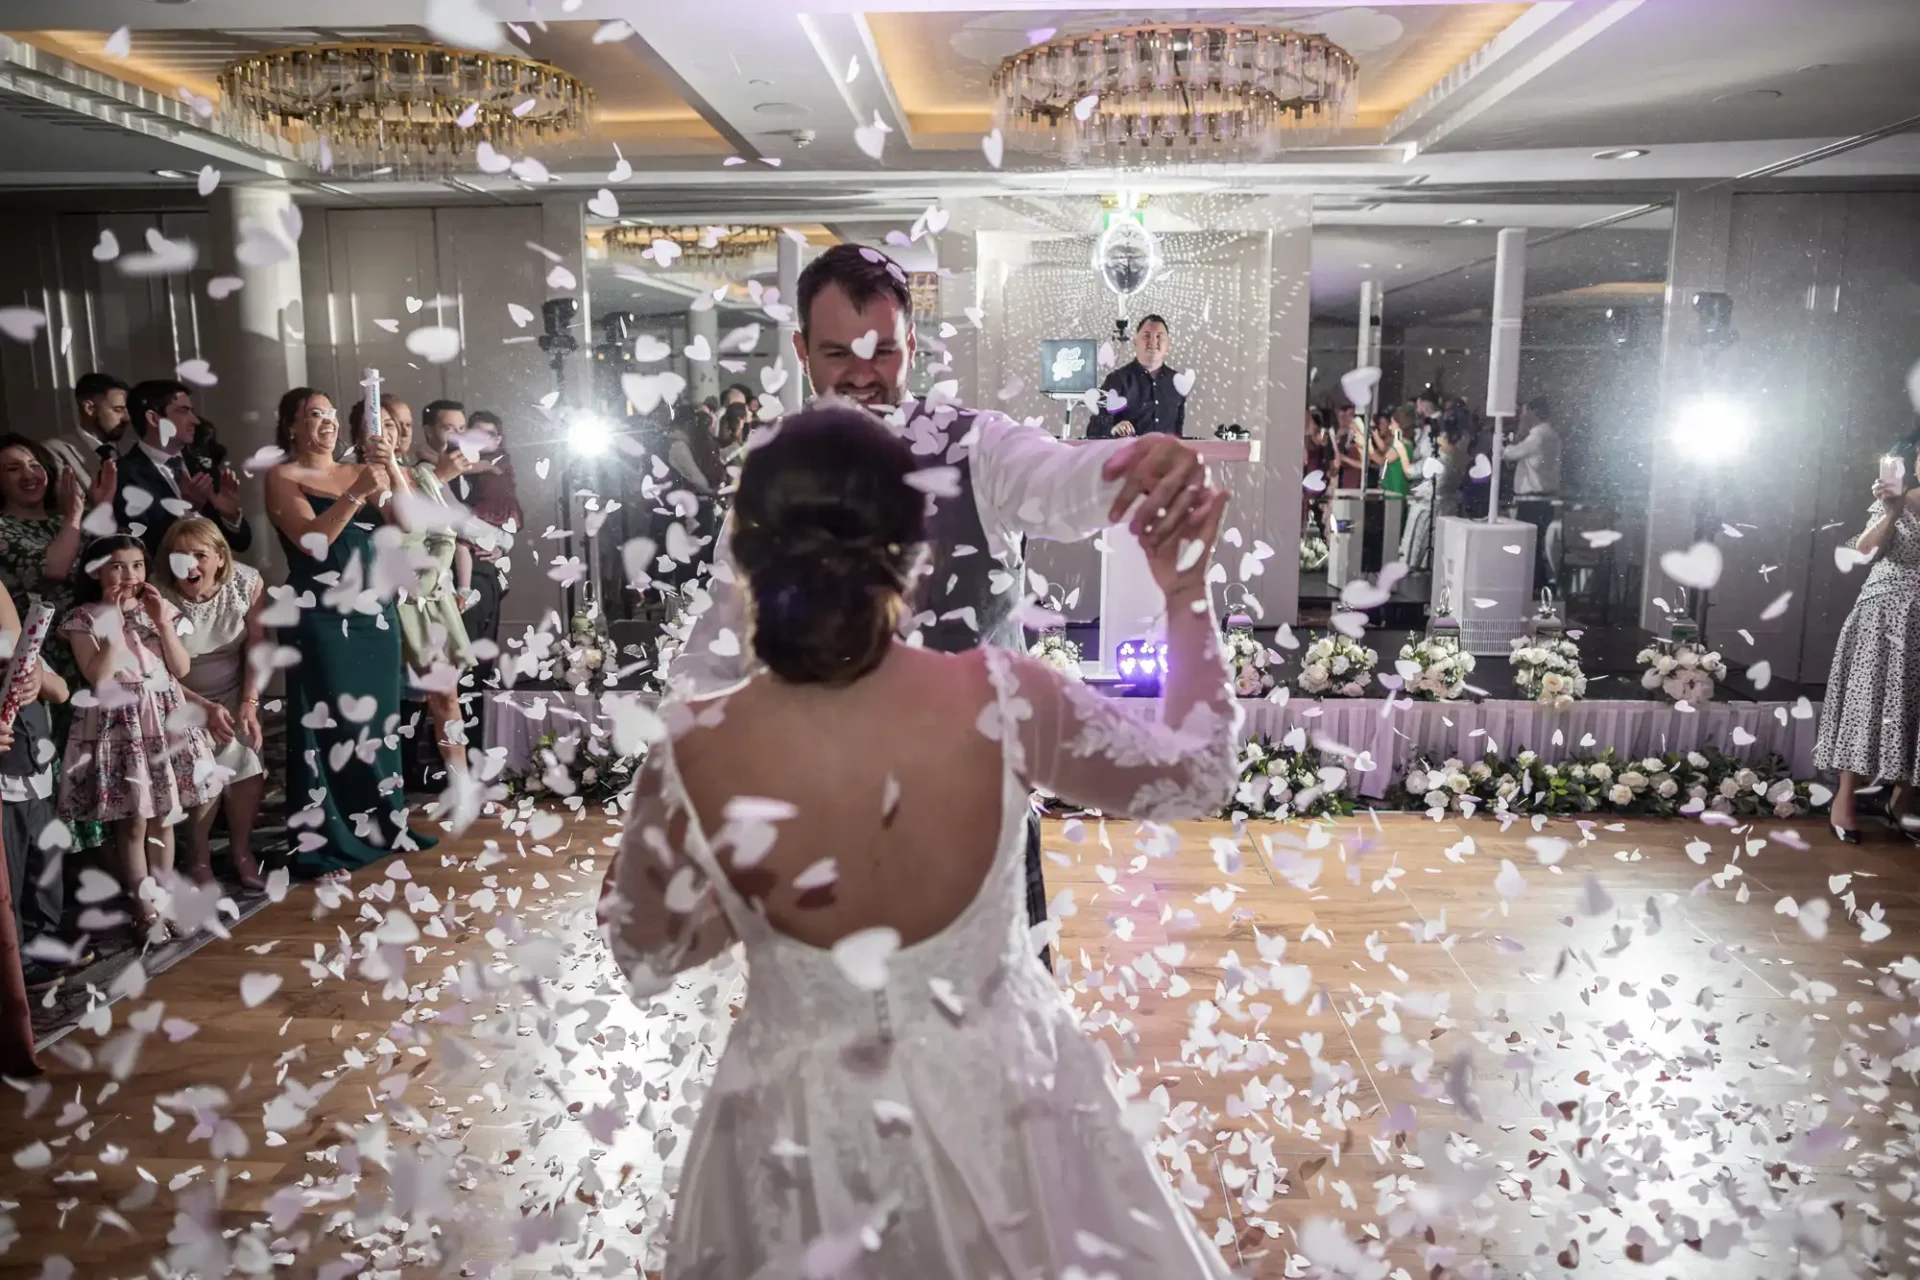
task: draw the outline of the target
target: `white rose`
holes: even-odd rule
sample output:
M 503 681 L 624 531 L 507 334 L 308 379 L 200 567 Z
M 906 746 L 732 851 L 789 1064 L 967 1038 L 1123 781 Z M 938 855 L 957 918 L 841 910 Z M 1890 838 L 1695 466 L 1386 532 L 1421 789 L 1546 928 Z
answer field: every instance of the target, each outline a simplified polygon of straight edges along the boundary
M 1641 681 L 1643 688 L 1651 690 L 1660 688 L 1662 681 L 1661 673 L 1656 669 L 1650 669 L 1643 674 Z
M 1333 675 L 1341 675 L 1346 673 L 1351 665 L 1347 657 L 1343 655 L 1336 655 L 1328 666 Z
M 1603 784 L 1610 782 L 1613 776 L 1612 768 L 1604 762 L 1597 762 L 1591 766 L 1590 771 L 1594 779 Z
M 1656 660 L 1655 669 L 1663 676 L 1671 674 L 1679 665 L 1671 655 L 1662 655 Z
M 1448 803 L 1448 796 L 1446 792 L 1438 789 L 1428 792 L 1424 799 L 1427 807 L 1442 809 L 1446 808 Z
M 1415 768 L 1409 772 L 1406 778 L 1406 787 L 1409 792 L 1415 794 L 1424 794 L 1429 790 L 1427 774 L 1423 771 Z
M 1677 664 L 1680 668 L 1690 670 L 1700 666 L 1700 656 L 1694 649 L 1686 648 L 1679 651 L 1676 656 Z
M 1490 767 L 1482 760 L 1471 765 L 1468 772 L 1470 777 L 1477 781 L 1483 781 L 1490 777 L 1492 772 Z
M 1796 805 L 1791 802 L 1782 802 L 1775 805 L 1773 811 L 1776 818 L 1784 819 L 1793 817 L 1796 812 Z
M 1678 784 L 1670 777 L 1662 777 L 1656 788 L 1657 794 L 1663 798 L 1671 798 L 1677 794 L 1679 789 Z
M 1567 685 L 1565 677 L 1555 673 L 1549 672 L 1541 678 L 1541 692 L 1546 695 L 1556 697 L 1566 691 Z
M 1538 757 L 1536 753 L 1530 750 L 1524 750 L 1516 757 L 1517 761 L 1520 765 L 1525 766 L 1532 764 Z
M 1635 770 L 1628 770 L 1620 775 L 1619 782 L 1637 792 L 1646 788 L 1649 780 L 1645 775 Z
M 1720 796 L 1730 799 L 1737 794 L 1739 787 L 1736 781 L 1732 778 L 1726 778 L 1719 784 L 1717 789 Z
M 1642 760 L 1641 764 L 1643 771 L 1650 773 L 1664 772 L 1664 763 L 1656 758 L 1649 757 Z
M 1758 776 L 1752 769 L 1742 768 L 1735 773 L 1733 780 L 1740 789 L 1754 788 L 1758 782 Z
M 1709 767 L 1709 760 L 1702 754 L 1696 751 L 1687 753 L 1686 759 L 1688 764 L 1695 769 L 1705 769 Z
M 1607 796 L 1610 803 L 1622 806 L 1630 804 L 1633 798 L 1633 792 L 1623 785 L 1615 785 L 1608 791 Z
M 1449 776 L 1446 781 L 1446 785 L 1457 794 L 1463 794 L 1471 789 L 1471 781 L 1465 773 L 1456 773 Z
M 1574 764 L 1568 770 L 1569 776 L 1576 781 L 1584 781 L 1588 775 L 1585 766 L 1578 764 Z

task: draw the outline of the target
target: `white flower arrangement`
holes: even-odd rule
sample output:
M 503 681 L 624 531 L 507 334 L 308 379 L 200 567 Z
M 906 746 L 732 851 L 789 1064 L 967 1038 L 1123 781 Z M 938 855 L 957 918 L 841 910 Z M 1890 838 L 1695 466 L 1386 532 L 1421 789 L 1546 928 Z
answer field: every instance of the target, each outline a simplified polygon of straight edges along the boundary
M 1304 572 L 1317 572 L 1325 567 L 1330 555 L 1330 550 L 1326 540 L 1317 530 L 1310 530 L 1303 536 L 1299 545 L 1300 568 Z
M 1472 673 L 1476 665 L 1474 656 L 1461 650 L 1457 636 L 1438 634 L 1411 640 L 1402 647 L 1396 669 L 1404 682 L 1404 689 L 1410 696 L 1430 700 L 1455 700 L 1461 695 L 1468 675 Z
M 1658 690 L 1674 701 L 1696 706 L 1712 700 L 1718 681 L 1726 674 L 1726 666 L 1719 652 L 1707 650 L 1696 641 L 1684 640 L 1672 643 L 1670 648 L 1650 647 L 1640 652 L 1636 661 L 1647 668 L 1641 679 L 1642 687 L 1650 691 Z
M 1075 680 L 1083 679 L 1082 657 L 1079 645 L 1060 632 L 1050 632 L 1041 636 L 1029 651 L 1030 656 Z
M 1540 637 L 1532 639 L 1515 638 L 1510 656 L 1516 688 L 1530 700 L 1559 709 L 1564 709 L 1585 696 L 1587 679 L 1581 669 L 1579 648 L 1574 641 L 1560 637 Z
M 1378 660 L 1375 651 L 1344 635 L 1336 634 L 1321 639 L 1308 646 L 1303 656 L 1302 670 L 1297 682 L 1303 692 L 1315 696 L 1358 697 L 1364 694 Z
M 1278 660 L 1249 630 L 1234 629 L 1226 634 L 1225 644 L 1236 695 L 1243 698 L 1258 698 L 1276 688 Z

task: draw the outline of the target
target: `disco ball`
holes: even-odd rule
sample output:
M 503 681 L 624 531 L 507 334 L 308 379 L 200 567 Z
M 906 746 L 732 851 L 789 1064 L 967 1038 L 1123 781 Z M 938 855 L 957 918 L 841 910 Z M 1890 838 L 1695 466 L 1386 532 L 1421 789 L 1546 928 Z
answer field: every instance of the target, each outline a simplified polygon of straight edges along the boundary
M 1139 223 L 1130 219 L 1118 219 L 1102 234 L 1096 245 L 1093 264 L 1112 293 L 1124 298 L 1140 292 L 1150 281 L 1159 262 L 1157 244 L 1153 236 Z

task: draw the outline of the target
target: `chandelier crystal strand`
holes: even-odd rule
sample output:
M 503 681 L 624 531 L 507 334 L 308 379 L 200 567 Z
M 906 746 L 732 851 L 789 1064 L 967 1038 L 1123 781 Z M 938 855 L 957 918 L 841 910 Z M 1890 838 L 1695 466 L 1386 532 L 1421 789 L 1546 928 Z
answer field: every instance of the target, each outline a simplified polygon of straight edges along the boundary
M 998 126 L 1010 144 L 1027 150 L 1051 152 L 1071 162 L 1114 166 L 1174 162 L 1198 163 L 1264 159 L 1289 145 L 1309 145 L 1348 121 L 1357 66 L 1349 54 L 1322 37 L 1274 27 L 1147 25 L 1064 37 L 1024 50 L 1004 60 L 993 78 Z M 1082 120 L 1078 104 L 1095 99 Z
M 390 168 L 399 176 L 443 174 L 467 162 L 482 141 L 505 155 L 521 155 L 535 147 L 580 136 L 586 128 L 593 93 L 581 80 L 552 66 L 525 58 L 424 44 L 365 42 L 281 48 L 241 58 L 223 69 L 219 77 L 225 113 L 234 124 L 263 129 L 301 150 L 310 163 L 317 161 L 325 144 L 337 168 L 351 173 Z

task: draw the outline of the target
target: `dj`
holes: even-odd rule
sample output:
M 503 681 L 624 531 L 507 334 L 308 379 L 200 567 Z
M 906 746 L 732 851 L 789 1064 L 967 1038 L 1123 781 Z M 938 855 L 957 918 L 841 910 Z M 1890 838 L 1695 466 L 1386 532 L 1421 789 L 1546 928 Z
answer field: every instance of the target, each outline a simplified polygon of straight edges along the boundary
M 1154 434 L 1182 435 L 1186 397 L 1176 385 L 1177 371 L 1164 364 L 1171 348 L 1168 323 L 1158 314 L 1149 314 L 1138 323 L 1134 341 L 1135 359 L 1113 370 L 1102 385 L 1102 409 L 1091 418 L 1086 435 L 1091 439 Z M 1109 410 L 1114 395 L 1124 402 Z

